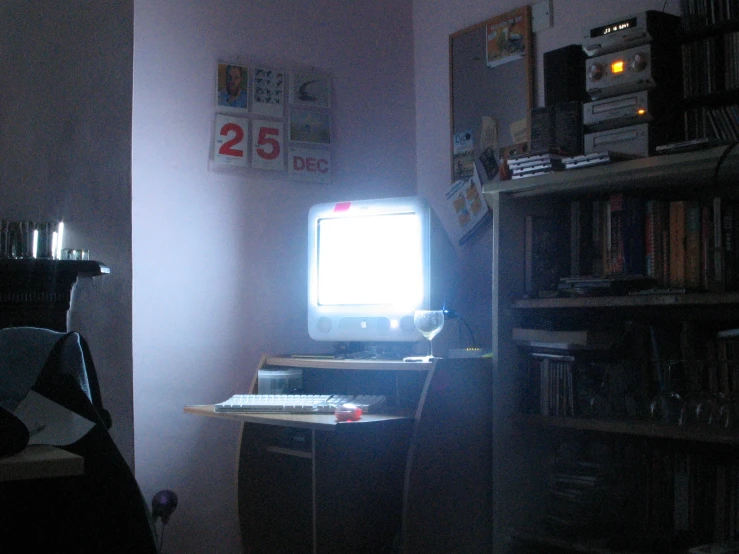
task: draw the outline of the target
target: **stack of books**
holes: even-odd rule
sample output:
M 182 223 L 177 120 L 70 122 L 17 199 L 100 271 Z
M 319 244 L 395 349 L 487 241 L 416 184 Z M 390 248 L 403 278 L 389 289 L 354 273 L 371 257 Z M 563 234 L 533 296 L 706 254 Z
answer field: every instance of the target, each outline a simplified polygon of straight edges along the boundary
M 556 171 L 560 171 L 565 169 L 563 162 L 563 156 L 555 153 L 544 153 L 540 154 L 528 154 L 509 158 L 508 165 L 511 173 L 512 179 L 517 179 L 546 174 Z

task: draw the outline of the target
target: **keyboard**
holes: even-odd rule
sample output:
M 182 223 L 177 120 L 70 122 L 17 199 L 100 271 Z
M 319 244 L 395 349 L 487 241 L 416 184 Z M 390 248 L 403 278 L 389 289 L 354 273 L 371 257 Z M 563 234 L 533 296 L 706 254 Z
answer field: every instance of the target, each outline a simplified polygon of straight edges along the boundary
M 312 413 L 317 414 L 334 413 L 336 408 L 346 403 L 351 403 L 361 408 L 363 413 L 377 413 L 386 403 L 386 397 L 382 395 L 283 395 L 237 394 L 225 401 L 215 404 L 215 412 L 268 413 Z

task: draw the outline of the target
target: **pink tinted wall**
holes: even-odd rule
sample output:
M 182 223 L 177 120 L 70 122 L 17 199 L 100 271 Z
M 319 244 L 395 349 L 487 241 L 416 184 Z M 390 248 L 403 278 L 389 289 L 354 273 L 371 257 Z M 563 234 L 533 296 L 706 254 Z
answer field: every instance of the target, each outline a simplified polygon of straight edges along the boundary
M 137 477 L 148 498 L 161 487 L 175 489 L 181 502 L 166 531 L 165 551 L 178 553 L 239 552 L 236 476 L 239 424 L 183 414 L 185 404 L 218 402 L 247 389 L 262 353 L 312 352 L 329 348 L 311 341 L 306 329 L 307 213 L 312 203 L 415 194 L 415 129 L 411 0 L 363 2 L 290 0 L 230 2 L 224 0 L 134 1 L 133 232 L 134 395 Z M 213 117 L 216 61 L 220 57 L 245 59 L 267 64 L 313 66 L 333 75 L 333 181 L 328 184 L 293 182 L 286 177 L 216 172 L 207 169 Z
M 427 198 L 439 210 L 443 209 L 442 198 L 450 184 L 451 162 L 449 91 L 449 60 L 448 43 L 449 35 L 484 20 L 527 4 L 518 0 L 413 0 L 413 15 L 415 54 L 416 106 L 416 137 L 418 194 Z M 554 26 L 534 34 L 536 97 L 538 105 L 543 105 L 543 53 L 566 45 L 582 43 L 582 29 L 593 27 L 610 19 L 650 9 L 679 13 L 679 2 L 675 0 L 607 0 L 596 2 L 589 0 L 553 0 Z M 491 302 L 492 225 L 488 226 L 463 246 L 457 247 L 458 263 L 457 281 L 449 300 L 481 334 L 489 348 L 492 332 L 490 324 Z

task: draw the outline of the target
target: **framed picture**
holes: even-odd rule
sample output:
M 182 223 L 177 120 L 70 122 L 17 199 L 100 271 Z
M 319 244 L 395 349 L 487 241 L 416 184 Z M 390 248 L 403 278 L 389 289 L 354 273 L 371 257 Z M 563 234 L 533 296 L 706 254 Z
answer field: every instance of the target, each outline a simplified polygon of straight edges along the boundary
M 247 66 L 225 63 L 219 63 L 217 73 L 217 106 L 225 108 L 235 108 L 239 110 L 247 110 L 248 106 L 249 74 Z
M 291 73 L 290 100 L 293 105 L 308 106 L 324 108 L 330 108 L 331 104 L 330 99 L 331 95 L 330 78 L 326 75 L 313 72 L 300 72 L 296 71 Z
M 331 143 L 331 136 L 330 113 L 320 110 L 302 109 L 294 107 L 290 109 L 289 136 L 290 142 L 297 142 L 327 145 Z

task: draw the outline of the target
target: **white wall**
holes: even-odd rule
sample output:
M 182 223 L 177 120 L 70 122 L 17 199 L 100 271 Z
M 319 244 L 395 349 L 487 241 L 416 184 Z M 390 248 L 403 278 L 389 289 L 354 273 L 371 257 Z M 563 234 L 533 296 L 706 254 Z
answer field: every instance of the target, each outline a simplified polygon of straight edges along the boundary
M 181 501 L 166 533 L 166 551 L 179 553 L 237 552 L 239 548 L 235 482 L 239 425 L 183 414 L 185 404 L 218 402 L 247 389 L 261 354 L 327 349 L 309 339 L 306 326 L 307 212 L 312 204 L 323 201 L 408 195 L 415 192 L 415 129 L 411 0 L 382 0 L 371 2 L 284 0 L 230 2 L 223 0 L 181 0 L 177 2 L 134 1 L 133 192 L 134 389 L 137 477 L 148 498 L 161 487 L 175 489 Z M 331 184 L 315 184 L 207 171 L 217 57 L 239 56 L 264 63 L 309 65 L 333 73 L 334 101 L 332 112 L 336 143 L 332 156 L 334 179 Z
M 445 190 L 449 187 L 450 161 L 449 61 L 448 42 L 449 35 L 486 19 L 530 3 L 517 0 L 413 0 L 413 21 L 415 44 L 416 138 L 418 193 L 428 198 L 431 204 L 439 210 L 443 209 L 442 201 Z M 571 44 L 582 44 L 582 30 L 606 22 L 611 18 L 651 9 L 679 13 L 679 0 L 553 0 L 554 25 L 534 35 L 534 48 L 536 59 L 535 79 L 537 88 L 537 105 L 543 105 L 543 53 Z M 491 339 L 490 317 L 491 305 L 491 225 L 466 244 L 457 248 L 459 268 L 453 294 L 448 301 L 474 326 L 480 328 L 488 347 Z

